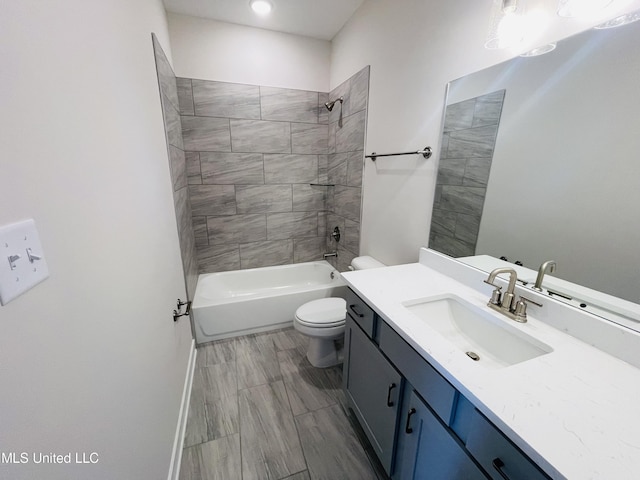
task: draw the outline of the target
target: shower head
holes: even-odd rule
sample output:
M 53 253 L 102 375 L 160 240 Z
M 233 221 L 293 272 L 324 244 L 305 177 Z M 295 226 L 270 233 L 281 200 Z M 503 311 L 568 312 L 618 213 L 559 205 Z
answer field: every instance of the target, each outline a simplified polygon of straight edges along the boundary
M 342 104 L 344 99 L 343 97 L 339 97 L 339 98 L 332 101 L 328 102 L 325 103 L 325 107 L 326 107 L 328 111 L 332 111 L 333 108 L 336 102 L 340 102 L 340 104 Z

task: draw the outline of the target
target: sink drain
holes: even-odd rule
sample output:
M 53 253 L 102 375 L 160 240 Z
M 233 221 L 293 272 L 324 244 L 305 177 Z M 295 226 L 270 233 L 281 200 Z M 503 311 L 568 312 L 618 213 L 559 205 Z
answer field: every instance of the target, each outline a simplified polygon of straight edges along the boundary
M 466 354 L 468 357 L 475 361 L 479 361 L 480 360 L 480 356 L 474 352 L 470 351 L 467 351 Z

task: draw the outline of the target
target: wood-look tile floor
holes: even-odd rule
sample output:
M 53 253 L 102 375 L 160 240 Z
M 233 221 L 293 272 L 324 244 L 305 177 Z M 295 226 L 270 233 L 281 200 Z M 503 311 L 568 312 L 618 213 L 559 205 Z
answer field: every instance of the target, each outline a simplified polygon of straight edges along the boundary
M 347 412 L 342 386 L 342 366 L 325 369 L 315 369 L 306 358 L 308 340 L 292 328 L 223 340 L 199 347 L 193 384 L 179 480 L 284 480 L 382 480 L 386 478 L 358 427 Z

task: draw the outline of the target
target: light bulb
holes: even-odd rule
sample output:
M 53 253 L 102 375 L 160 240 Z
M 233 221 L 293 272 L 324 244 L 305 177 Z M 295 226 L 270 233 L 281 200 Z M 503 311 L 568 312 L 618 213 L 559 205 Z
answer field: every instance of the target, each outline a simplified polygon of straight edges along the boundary
M 256 13 L 260 15 L 265 15 L 271 12 L 272 8 L 272 4 L 266 0 L 252 0 L 250 3 L 252 10 Z

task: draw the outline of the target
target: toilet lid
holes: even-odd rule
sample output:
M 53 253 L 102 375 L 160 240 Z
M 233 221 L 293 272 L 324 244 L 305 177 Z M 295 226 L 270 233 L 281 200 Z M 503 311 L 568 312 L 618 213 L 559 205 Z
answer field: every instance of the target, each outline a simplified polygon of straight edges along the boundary
M 297 309 L 296 314 L 296 318 L 302 323 L 320 327 L 327 327 L 336 325 L 344 322 L 346 314 L 346 301 L 341 298 L 331 297 L 311 301 L 306 303 Z

